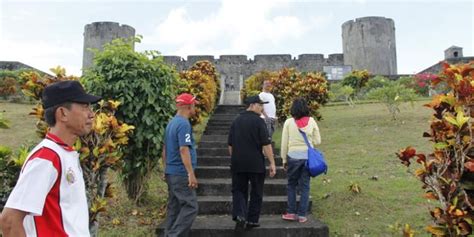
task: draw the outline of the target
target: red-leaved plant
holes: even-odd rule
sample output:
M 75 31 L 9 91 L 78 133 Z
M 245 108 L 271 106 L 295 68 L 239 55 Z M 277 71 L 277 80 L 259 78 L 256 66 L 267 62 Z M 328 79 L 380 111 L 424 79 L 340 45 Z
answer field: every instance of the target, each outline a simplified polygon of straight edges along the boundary
M 430 78 L 433 88 L 440 83 L 445 83 L 450 89 L 450 93 L 435 95 L 431 102 L 425 106 L 435 110 L 431 120 L 430 131 L 423 134 L 423 136 L 429 138 L 433 145 L 434 151 L 427 155 L 416 152 L 415 148 L 409 146 L 396 155 L 408 168 L 415 157 L 420 167 L 416 169 L 415 174 L 423 184 L 423 189 L 426 189 L 425 198 L 439 201 L 439 205 L 430 210 L 433 222 L 425 228 L 433 236 L 467 236 L 472 234 L 474 215 L 474 189 L 472 185 L 474 181 L 474 144 L 473 140 L 474 124 L 474 61 L 467 64 L 451 65 L 444 63 L 442 72 L 436 77 Z

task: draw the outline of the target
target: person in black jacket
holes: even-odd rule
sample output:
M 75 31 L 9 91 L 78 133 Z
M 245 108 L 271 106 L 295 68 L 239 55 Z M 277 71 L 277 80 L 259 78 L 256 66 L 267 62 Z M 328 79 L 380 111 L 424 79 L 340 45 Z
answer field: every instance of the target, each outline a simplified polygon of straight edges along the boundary
M 273 177 L 276 173 L 274 157 L 271 145 L 271 141 L 264 121 L 260 116 L 262 112 L 264 102 L 257 96 L 247 97 L 245 102 L 248 106 L 247 110 L 241 113 L 233 122 L 230 129 L 228 140 L 228 147 L 231 158 L 232 186 L 233 209 L 232 213 L 233 219 L 236 223 L 236 230 L 241 230 L 246 227 L 258 227 L 261 208 L 263 197 L 263 188 L 266 170 L 264 157 L 267 157 L 270 163 L 270 177 Z M 249 204 L 247 208 L 248 198 L 248 191 L 249 181 L 251 187 Z M 265 155 L 262 152 L 262 148 Z

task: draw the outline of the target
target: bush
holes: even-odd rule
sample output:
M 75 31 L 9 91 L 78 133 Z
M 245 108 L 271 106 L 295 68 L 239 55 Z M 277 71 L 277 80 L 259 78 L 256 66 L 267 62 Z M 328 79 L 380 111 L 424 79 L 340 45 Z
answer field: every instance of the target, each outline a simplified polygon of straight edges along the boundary
M 341 83 L 342 83 L 343 86 L 348 86 L 352 87 L 355 91 L 354 90 L 354 94 L 356 94 L 361 91 L 362 88 L 365 87 L 369 80 L 370 76 L 369 72 L 366 70 L 355 70 L 345 76 Z
M 192 126 L 201 124 L 204 117 L 208 117 L 213 111 L 218 101 L 220 93 L 219 92 L 219 85 L 217 80 L 218 76 L 214 66 L 209 61 L 199 61 L 189 69 L 191 70 L 184 71 L 179 74 L 180 78 L 178 89 L 178 94 L 186 92 L 194 95 L 200 103 L 196 107 L 196 115 L 190 119 Z
M 354 103 L 352 97 L 354 90 L 352 87 L 348 86 L 344 86 L 340 83 L 332 83 L 334 84 L 330 84 L 330 89 L 328 93 L 328 95 L 331 101 L 342 101 L 346 102 L 349 106 L 353 107 Z
M 178 75 L 171 67 L 164 63 L 163 59 L 157 51 L 147 51 L 143 53 L 135 52 L 130 41 L 125 41 L 121 39 L 117 39 L 105 45 L 103 51 L 95 51 L 94 62 L 90 69 L 86 70 L 85 74 L 82 80 L 88 90 L 95 94 L 100 95 L 106 100 L 111 99 L 118 100 L 122 105 L 115 114 L 118 119 L 135 126 L 134 132 L 131 136 L 128 145 L 124 150 L 124 154 L 122 174 L 127 192 L 130 198 L 137 203 L 141 196 L 146 190 L 146 183 L 153 169 L 158 163 L 161 153 L 165 130 L 168 122 L 175 113 L 175 104 L 174 100 L 177 90 Z M 132 41 L 139 43 L 141 38 L 136 38 Z
M 278 76 L 276 72 L 272 72 L 263 70 L 265 71 L 262 71 L 255 73 L 257 74 L 252 75 L 245 80 L 243 88 L 241 90 L 241 98 L 243 102 L 247 97 L 258 95 L 262 90 L 264 80 L 270 80 Z
M 383 87 L 375 88 L 368 92 L 367 98 L 377 100 L 385 104 L 391 115 L 393 120 L 396 120 L 397 115 L 400 111 L 399 107 L 401 103 L 406 102 L 413 102 L 416 97 L 415 91 L 413 89 L 407 88 L 399 83 L 398 82 L 390 81 Z
M 290 116 L 290 108 L 295 98 L 303 98 L 307 101 L 310 110 L 311 116 L 320 120 L 321 116 L 318 109 L 328 101 L 328 83 L 323 73 L 317 72 L 302 73 L 298 72 L 293 68 L 288 69 L 284 68 L 278 72 L 277 76 L 272 78 L 272 92 L 275 97 L 275 101 L 277 110 L 277 116 L 280 122 L 283 122 L 286 118 Z
M 426 191 L 424 197 L 428 199 L 438 201 L 439 206 L 430 210 L 429 214 L 432 218 L 433 222 L 424 229 L 433 236 L 465 236 L 472 235 L 472 227 L 474 212 L 473 204 L 474 198 L 474 153 L 472 133 L 473 131 L 474 105 L 474 61 L 468 64 L 456 65 L 443 64 L 443 70 L 440 75 L 431 79 L 432 86 L 436 86 L 440 83 L 445 83 L 450 89 L 449 93 L 435 96 L 430 103 L 424 106 L 434 109 L 429 132 L 424 132 L 423 137 L 427 137 L 432 142 L 434 151 L 428 155 L 416 152 L 415 148 L 409 146 L 396 154 L 403 164 L 409 167 L 415 157 L 419 167 L 414 173 L 423 184 L 422 188 Z

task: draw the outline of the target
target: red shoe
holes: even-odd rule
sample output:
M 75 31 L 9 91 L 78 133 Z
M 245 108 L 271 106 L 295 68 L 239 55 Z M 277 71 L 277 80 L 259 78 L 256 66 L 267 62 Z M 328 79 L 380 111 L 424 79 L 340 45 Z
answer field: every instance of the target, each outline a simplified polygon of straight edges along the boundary
M 298 216 L 297 218 L 296 214 L 292 214 L 286 213 L 282 215 L 282 219 L 285 220 L 290 221 L 294 221 L 298 220 Z

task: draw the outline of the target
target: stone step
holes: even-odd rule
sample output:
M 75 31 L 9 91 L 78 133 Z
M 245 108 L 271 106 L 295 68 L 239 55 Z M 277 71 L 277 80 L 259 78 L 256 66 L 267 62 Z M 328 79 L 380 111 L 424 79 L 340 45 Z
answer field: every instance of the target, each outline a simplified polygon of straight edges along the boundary
M 243 111 L 248 107 L 241 105 L 233 105 L 229 106 L 225 105 L 218 105 L 214 111 L 215 115 L 217 113 L 237 114 L 242 111 Z
M 227 125 L 209 125 L 209 123 L 206 127 L 206 131 L 209 130 L 224 130 L 229 131 L 231 127 L 231 124 Z
M 225 140 L 215 141 L 203 141 L 199 142 L 198 147 L 199 148 L 221 148 L 228 147 L 228 142 L 226 138 Z
M 199 166 L 195 169 L 196 177 L 199 178 L 226 178 L 230 179 L 232 176 L 229 166 Z M 282 167 L 277 166 L 276 175 L 272 178 L 277 179 L 286 179 L 286 172 L 284 171 Z M 267 170 L 267 178 L 269 178 L 268 175 L 268 167 Z
M 203 215 L 197 217 L 193 223 L 190 234 L 193 237 L 253 237 L 329 237 L 329 230 L 327 225 L 316 219 L 311 215 L 308 215 L 308 221 L 305 223 L 292 222 L 282 220 L 280 215 L 261 215 L 259 221 L 261 225 L 260 227 L 247 230 L 241 233 L 234 231 L 235 225 L 231 215 Z M 164 225 L 163 224 L 158 227 L 156 234 L 161 237 L 163 234 Z
M 229 133 L 229 129 L 206 129 L 203 134 L 204 135 L 228 135 Z
M 215 215 L 230 214 L 232 211 L 232 196 L 197 196 L 198 201 L 199 209 L 198 215 Z M 263 196 L 263 203 L 261 209 L 261 214 L 281 214 L 286 212 L 287 206 L 287 196 Z M 310 200 L 308 210 L 311 210 L 312 202 Z M 296 204 L 299 205 L 299 200 Z
M 206 141 L 227 141 L 228 139 L 228 135 L 203 135 L 201 138 L 201 142 Z
M 238 117 L 239 114 L 215 114 L 209 119 L 212 120 L 233 120 L 237 117 Z
M 202 196 L 209 196 L 230 195 L 232 192 L 232 184 L 231 179 L 198 179 L 199 187 L 196 191 L 197 191 L 197 195 Z M 264 185 L 264 196 L 283 196 L 287 195 L 287 179 L 266 179 Z
M 211 121 L 212 120 L 208 121 L 207 126 L 207 127 L 216 126 L 228 126 L 230 129 L 231 123 L 232 125 L 233 120 L 213 120 Z
M 198 167 L 201 166 L 224 166 L 229 167 L 231 163 L 230 156 L 199 156 L 198 159 Z M 280 166 L 282 165 L 282 161 L 281 157 L 277 156 L 275 158 L 275 162 L 276 166 Z M 267 165 L 269 164 L 268 160 L 266 160 Z
M 201 156 L 224 156 L 229 155 L 229 152 L 228 147 L 220 147 L 216 148 L 201 148 L 197 149 L 197 153 L 198 157 Z

